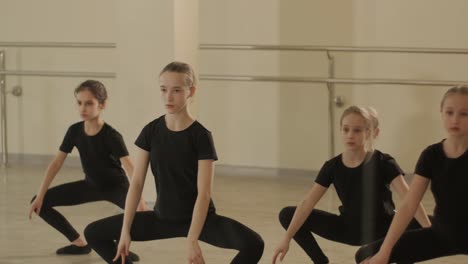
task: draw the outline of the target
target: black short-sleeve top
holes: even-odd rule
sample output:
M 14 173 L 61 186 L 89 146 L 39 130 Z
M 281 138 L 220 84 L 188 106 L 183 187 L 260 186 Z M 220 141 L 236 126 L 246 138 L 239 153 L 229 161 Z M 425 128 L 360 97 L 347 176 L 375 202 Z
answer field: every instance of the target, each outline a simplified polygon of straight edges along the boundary
M 155 178 L 157 197 L 155 207 L 155 211 L 162 219 L 177 220 L 186 220 L 192 218 L 193 210 L 198 193 L 197 183 L 198 173 L 198 160 L 217 160 L 217 156 L 211 133 L 201 124 L 196 120 L 187 128 L 181 131 L 173 131 L 168 129 L 165 120 L 165 116 L 161 116 L 145 126 L 136 140 L 135 144 L 142 149 L 150 152 L 150 163 L 152 172 Z M 212 200 L 210 201 L 208 213 L 215 213 L 215 207 Z
M 443 150 L 443 141 L 429 146 L 421 153 L 416 166 L 415 173 L 431 180 L 431 190 L 435 199 L 434 220 L 434 227 L 442 229 L 445 234 L 456 238 L 458 237 L 468 242 L 468 204 L 465 199 L 468 195 L 468 151 L 457 158 L 448 158 Z
M 80 158 L 85 175 L 85 179 L 90 183 L 101 189 L 111 189 L 117 186 L 128 185 L 128 181 L 124 170 L 121 165 L 120 158 L 124 157 L 129 155 L 125 144 L 123 138 L 119 132 L 106 123 L 96 135 L 90 136 L 85 133 L 83 120 L 70 126 L 67 131 L 59 150 L 66 153 L 71 153 L 74 147 L 78 149 Z
M 392 198 L 392 194 L 390 190 L 390 184 L 398 175 L 405 175 L 392 156 L 375 150 L 370 157 L 354 168 L 346 167 L 343 163 L 341 154 L 326 162 L 321 169 L 316 179 L 316 183 L 328 188 L 332 183 L 335 188 L 342 205 L 340 209 L 341 214 L 352 223 L 375 223 L 383 222 L 393 215 L 395 207 Z

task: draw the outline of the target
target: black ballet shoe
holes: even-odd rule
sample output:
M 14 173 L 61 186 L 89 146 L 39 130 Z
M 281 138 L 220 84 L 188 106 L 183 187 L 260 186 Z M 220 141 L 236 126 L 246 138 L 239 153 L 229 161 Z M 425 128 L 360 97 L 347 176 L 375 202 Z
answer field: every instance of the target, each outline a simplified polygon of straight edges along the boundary
M 133 264 L 133 262 L 130 258 L 130 257 L 127 256 L 125 259 L 125 264 Z M 118 259 L 118 260 L 111 262 L 114 264 L 121 264 L 122 262 L 121 258 Z
M 80 255 L 89 254 L 91 251 L 91 247 L 88 245 L 82 247 L 78 246 L 72 244 L 58 249 L 56 252 L 57 255 Z
M 314 264 L 328 264 L 330 263 L 328 258 L 325 256 L 323 256 L 314 260 L 313 261 Z
M 129 260 L 130 259 L 132 262 L 136 262 L 140 261 L 140 257 L 137 254 L 130 251 L 129 250 L 129 255 L 127 256 Z

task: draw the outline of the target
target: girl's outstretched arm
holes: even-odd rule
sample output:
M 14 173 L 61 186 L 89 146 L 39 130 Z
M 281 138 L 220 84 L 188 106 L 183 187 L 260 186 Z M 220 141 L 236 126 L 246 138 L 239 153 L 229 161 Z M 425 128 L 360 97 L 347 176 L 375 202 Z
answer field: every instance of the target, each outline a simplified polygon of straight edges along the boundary
M 214 174 L 214 160 L 198 160 L 198 172 L 197 187 L 198 193 L 193 212 L 191 225 L 187 237 L 188 257 L 187 255 L 188 263 L 204 263 L 204 258 L 198 243 L 198 240 L 207 216 L 210 201 L 212 192 L 212 186 Z
M 409 187 L 404 178 L 402 175 L 400 175 L 394 179 L 391 183 L 392 186 L 396 191 L 401 199 L 404 199 L 409 190 Z M 419 203 L 417 210 L 414 216 L 419 223 L 422 227 L 430 227 L 431 225 L 430 219 L 429 219 L 425 210 L 421 203 Z
M 390 258 L 391 253 L 394 246 L 406 229 L 409 223 L 413 217 L 418 207 L 429 184 L 430 180 L 417 174 L 415 174 L 410 186 L 409 190 L 404 199 L 392 222 L 392 223 L 381 247 L 378 253 L 369 259 L 367 259 L 361 263 L 371 263 L 373 264 L 388 263 Z
M 31 204 L 29 215 L 29 219 L 31 219 L 33 211 L 34 213 L 39 214 L 41 209 L 44 197 L 51 183 L 57 174 L 60 170 L 68 154 L 59 150 L 54 158 L 48 166 L 46 171 L 45 176 L 40 186 L 37 194 L 35 199 Z
M 144 184 L 149 163 L 149 152 L 140 148 L 137 148 L 136 155 L 135 169 L 132 177 L 126 199 L 124 216 L 122 228 L 116 255 L 113 261 L 117 261 L 121 256 L 122 263 L 125 263 L 125 257 L 128 256 L 131 240 L 130 232 L 132 224 L 139 201 L 141 200 L 141 196 Z
M 130 183 L 133 176 L 134 168 L 134 167 L 133 163 L 130 157 L 131 156 L 123 156 L 125 157 L 121 157 L 120 160 L 124 169 L 126 172 L 128 178 Z M 148 211 L 150 210 L 146 204 L 143 198 L 144 197 L 141 197 L 137 209 L 137 211 Z
M 279 256 L 281 261 L 283 260 L 289 249 L 289 245 L 290 241 L 294 236 L 303 224 L 312 211 L 315 206 L 318 202 L 324 195 L 328 188 L 325 187 L 317 183 L 315 183 L 310 190 L 298 205 L 292 219 L 290 224 L 282 240 L 275 250 L 273 257 L 272 263 L 274 264 Z

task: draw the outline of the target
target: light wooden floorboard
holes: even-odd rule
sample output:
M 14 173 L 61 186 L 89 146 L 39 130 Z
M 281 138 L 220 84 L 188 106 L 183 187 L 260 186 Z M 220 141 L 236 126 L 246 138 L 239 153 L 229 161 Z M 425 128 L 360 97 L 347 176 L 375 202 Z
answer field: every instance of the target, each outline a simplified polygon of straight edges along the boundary
M 16 166 L 6 169 L 1 169 L 0 174 L 0 264 L 33 263 L 51 263 L 55 264 L 72 263 L 79 264 L 104 262 L 94 252 L 85 256 L 64 257 L 55 255 L 55 250 L 69 243 L 65 238 L 36 216 L 30 222 L 28 218 L 29 202 L 43 177 L 44 166 Z M 230 175 L 216 175 L 214 189 L 214 200 L 218 213 L 238 220 L 258 232 L 263 238 L 266 244 L 264 255 L 260 263 L 271 263 L 272 251 L 284 232 L 277 219 L 277 214 L 284 206 L 296 204 L 306 192 L 313 182 L 312 177 L 261 177 L 253 175 L 249 177 L 238 177 Z M 158 241 L 132 243 L 131 249 L 141 256 L 140 264 L 158 263 L 185 263 L 185 254 L 184 239 L 177 238 Z M 118 207 L 106 202 L 98 202 L 72 207 L 65 207 L 59 209 L 78 230 L 82 231 L 87 224 L 95 220 L 122 212 Z M 353 263 L 354 252 L 358 248 L 328 241 L 318 238 L 319 243 L 329 257 L 332 263 Z M 202 249 L 207 263 L 229 263 L 236 252 L 232 250 L 219 249 L 202 243 Z M 290 264 L 309 263 L 307 256 L 293 241 L 284 263 Z M 75 168 L 63 168 L 53 184 L 54 185 L 82 178 L 82 170 Z M 319 208 L 335 212 L 339 201 L 331 188 L 319 204 Z M 425 263 L 440 263 L 457 264 L 468 263 L 468 256 L 455 256 L 424 262 Z M 427 210 L 431 212 L 434 204 L 431 196 L 427 194 L 423 201 Z

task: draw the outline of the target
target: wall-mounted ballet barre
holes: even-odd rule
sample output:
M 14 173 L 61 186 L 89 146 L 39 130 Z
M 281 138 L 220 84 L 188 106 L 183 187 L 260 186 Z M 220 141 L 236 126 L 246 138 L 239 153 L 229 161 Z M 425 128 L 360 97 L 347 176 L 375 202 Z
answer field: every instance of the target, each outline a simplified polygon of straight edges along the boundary
M 116 74 L 112 72 L 82 72 L 60 71 L 48 71 L 14 70 L 6 70 L 5 58 L 6 54 L 5 50 L 0 50 L 0 108 L 1 112 L 0 117 L 0 130 L 1 136 L 0 140 L 2 157 L 1 158 L 1 165 L 5 168 L 8 164 L 8 153 L 7 130 L 7 108 L 6 97 L 8 93 L 10 93 L 15 96 L 22 96 L 22 89 L 20 86 L 16 86 L 10 91 L 6 91 L 6 76 L 25 76 L 60 77 L 69 77 L 73 78 L 80 77 L 103 78 L 115 78 Z M 78 42 L 0 42 L 0 47 L 27 48 L 107 48 L 116 48 L 116 43 L 100 43 Z
M 329 139 L 329 157 L 335 156 L 335 142 L 333 134 L 335 130 L 333 119 L 335 121 L 335 106 L 341 107 L 344 103 L 343 97 L 339 96 L 335 96 L 334 84 L 395 85 L 411 85 L 434 86 L 453 86 L 463 84 L 468 84 L 468 81 L 455 81 L 425 80 L 401 79 L 345 78 L 347 79 L 335 78 L 335 61 L 332 52 L 361 53 L 408 53 L 431 54 L 451 54 L 468 55 L 468 49 L 434 48 L 381 47 L 327 46 L 303 45 L 263 45 L 241 44 L 201 44 L 198 49 L 205 50 L 247 50 L 290 51 L 302 51 L 325 52 L 328 60 L 328 77 L 310 77 L 286 76 L 282 77 L 276 76 L 258 76 L 236 75 L 217 75 L 201 74 L 199 79 L 203 80 L 226 81 L 254 81 L 277 82 L 323 83 L 327 85 L 328 91 L 328 107 Z
M 0 47 L 8 47 L 21 48 L 25 47 L 40 48 L 116 48 L 116 43 L 103 43 L 81 42 L 0 42 Z
M 239 75 L 200 75 L 200 79 L 205 80 L 241 81 L 280 82 L 292 82 L 315 83 L 349 84 L 356 84 L 401 85 L 410 85 L 433 86 L 453 86 L 463 84 L 468 84 L 468 81 L 444 81 L 426 80 L 404 79 L 384 79 L 362 78 L 350 78 L 344 79 L 340 78 L 336 78 L 292 77 L 259 76 Z
M 468 49 L 435 48 L 422 48 L 416 47 L 412 48 L 404 47 L 384 47 L 362 46 L 358 47 L 350 46 L 328 46 L 306 45 L 263 45 L 241 44 L 201 44 L 198 49 L 205 50 L 260 50 L 283 51 L 307 51 L 330 52 L 351 52 L 355 53 L 357 52 L 380 53 L 420 53 L 431 54 L 429 53 L 438 54 L 468 54 Z
M 20 70 L 22 71 L 8 70 L 0 70 L 0 75 L 15 76 L 29 76 L 52 77 L 83 77 L 106 78 L 115 78 L 117 74 L 110 72 L 80 72 L 58 71 L 26 71 Z
M 237 45 L 225 44 L 202 44 L 199 49 L 206 50 L 261 50 L 284 51 L 305 51 L 326 52 L 328 60 L 328 78 L 301 77 L 252 76 L 230 75 L 200 75 L 200 79 L 205 80 L 248 81 L 291 82 L 327 83 L 328 91 L 329 125 L 330 134 L 333 135 L 334 127 L 334 105 L 338 106 L 342 104 L 342 97 L 335 97 L 334 84 L 383 84 L 406 85 L 450 86 L 468 83 L 468 81 L 451 81 L 396 79 L 345 79 L 335 78 L 334 58 L 331 53 L 334 52 L 357 52 L 380 53 L 410 53 L 433 54 L 468 54 L 468 49 L 424 48 L 386 47 L 359 47 L 345 46 L 281 45 L 259 45 L 241 44 Z M 86 77 L 115 78 L 115 73 L 105 72 L 74 72 L 52 71 L 10 71 L 5 69 L 5 52 L 0 50 L 0 104 L 1 114 L 0 121 L 1 129 L 2 165 L 6 166 L 8 162 L 6 109 L 6 95 L 11 91 L 6 91 L 5 77 L 8 75 L 15 76 L 34 76 L 57 77 Z M 0 47 L 32 48 L 116 48 L 116 43 L 86 43 L 64 42 L 0 42 Z M 330 156 L 334 156 L 334 137 L 330 136 L 329 145 L 329 150 Z M 21 87 L 16 87 L 10 92 L 17 96 L 21 95 Z

